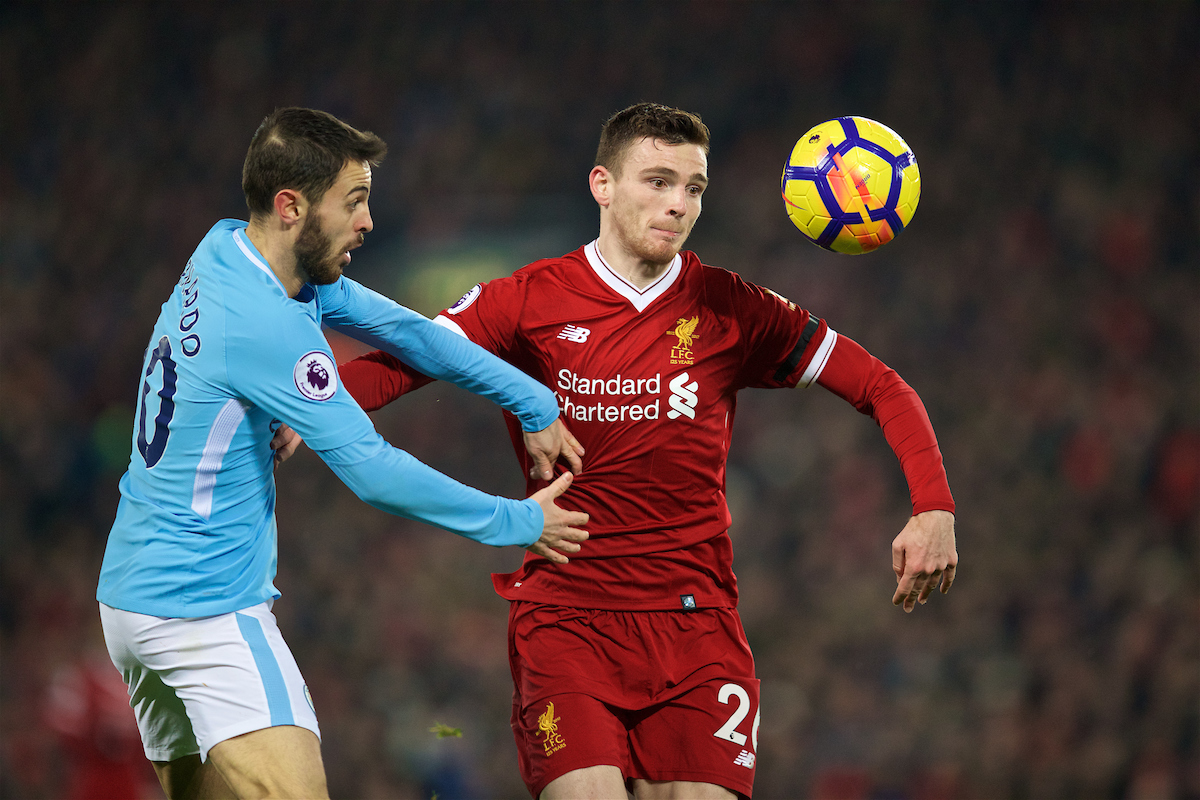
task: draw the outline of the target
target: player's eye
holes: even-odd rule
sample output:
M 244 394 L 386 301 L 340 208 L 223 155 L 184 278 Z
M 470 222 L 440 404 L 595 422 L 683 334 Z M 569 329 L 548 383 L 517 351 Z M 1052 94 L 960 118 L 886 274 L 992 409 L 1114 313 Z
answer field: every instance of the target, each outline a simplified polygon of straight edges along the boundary
M 656 178 L 651 181 L 652 185 L 656 188 L 665 188 L 667 184 L 665 180 L 660 178 Z

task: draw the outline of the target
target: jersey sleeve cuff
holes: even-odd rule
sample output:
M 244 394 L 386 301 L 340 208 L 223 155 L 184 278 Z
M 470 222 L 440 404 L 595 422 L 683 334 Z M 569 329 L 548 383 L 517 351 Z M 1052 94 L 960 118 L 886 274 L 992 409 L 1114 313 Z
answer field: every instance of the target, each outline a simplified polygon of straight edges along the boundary
M 937 500 L 935 501 L 926 501 L 919 503 L 913 503 L 912 516 L 922 513 L 935 510 L 943 510 L 953 514 L 955 513 L 955 504 L 953 500 Z

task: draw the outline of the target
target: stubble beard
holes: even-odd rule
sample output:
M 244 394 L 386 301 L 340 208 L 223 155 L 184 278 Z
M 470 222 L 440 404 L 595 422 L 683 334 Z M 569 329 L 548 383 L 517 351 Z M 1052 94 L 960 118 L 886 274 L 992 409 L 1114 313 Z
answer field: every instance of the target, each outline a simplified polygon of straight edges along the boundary
M 314 213 L 305 220 L 293 248 L 297 269 L 306 282 L 316 285 L 325 285 L 334 283 L 341 277 L 342 271 L 340 261 L 342 253 L 332 253 L 332 240 L 322 227 L 320 217 Z
M 627 219 L 618 219 L 617 231 L 619 239 L 626 250 L 640 260 L 660 266 L 665 266 L 671 262 L 682 248 L 691 231 L 686 231 L 673 241 L 655 240 L 649 231 L 641 231 L 637 220 L 632 215 Z

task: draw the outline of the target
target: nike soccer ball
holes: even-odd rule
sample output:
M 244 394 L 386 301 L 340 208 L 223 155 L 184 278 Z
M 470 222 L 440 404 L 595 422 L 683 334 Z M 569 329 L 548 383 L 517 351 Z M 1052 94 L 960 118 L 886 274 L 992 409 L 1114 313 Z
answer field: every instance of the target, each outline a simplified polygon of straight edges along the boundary
M 788 215 L 797 228 L 810 240 L 822 248 L 845 254 L 859 254 L 871 251 L 894 239 L 911 222 L 920 198 L 920 174 L 912 151 L 898 134 L 881 123 L 861 117 L 849 116 L 834 119 L 815 126 L 797 141 L 783 170 L 781 189 Z

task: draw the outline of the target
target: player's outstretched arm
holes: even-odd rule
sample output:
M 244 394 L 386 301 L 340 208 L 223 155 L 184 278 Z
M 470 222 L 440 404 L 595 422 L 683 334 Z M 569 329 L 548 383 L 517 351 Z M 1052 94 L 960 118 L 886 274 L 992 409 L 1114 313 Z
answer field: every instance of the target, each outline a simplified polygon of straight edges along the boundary
M 581 550 L 580 542 L 585 541 L 590 534 L 578 527 L 587 524 L 589 517 L 587 513 L 570 511 L 559 508 L 553 501 L 566 491 L 572 480 L 572 473 L 563 473 L 553 483 L 533 494 L 530 499 L 536 501 L 543 511 L 544 519 L 543 532 L 538 541 L 526 547 L 530 552 L 540 555 L 557 564 L 567 564 L 569 560 L 562 552 L 575 553 Z
M 926 409 L 914 390 L 889 368 L 848 337 L 838 336 L 819 378 L 821 384 L 876 420 L 899 461 L 909 486 L 914 514 L 893 543 L 893 567 L 899 584 L 892 602 L 910 613 L 918 602 L 923 604 L 936 586 L 946 594 L 954 579 L 958 558 L 955 544 L 953 502 L 939 448 Z
M 566 460 L 572 473 L 578 475 L 582 469 L 582 459 L 584 448 L 565 426 L 560 418 L 543 430 L 534 433 L 524 432 L 525 446 L 533 461 L 529 471 L 530 478 L 550 481 L 553 477 L 553 465 L 561 458 Z
M 949 591 L 954 580 L 958 558 L 955 541 L 954 514 L 943 510 L 933 510 L 914 515 L 892 543 L 893 569 L 896 575 L 898 587 L 892 601 L 894 605 L 903 605 L 905 613 L 910 613 L 917 604 L 924 604 L 934 589 L 939 587 L 943 595 Z
M 392 354 L 425 375 L 452 383 L 489 399 L 515 415 L 525 431 L 540 431 L 552 424 L 559 414 L 558 405 L 551 390 L 457 332 L 448 329 L 342 276 L 336 283 L 318 287 L 322 305 L 323 323 L 331 328 Z
M 439 527 L 488 545 L 526 547 L 538 541 L 544 531 L 544 512 L 536 501 L 498 497 L 461 484 L 384 441 L 348 392 L 340 392 L 332 357 L 318 329 L 298 315 L 296 324 L 272 324 L 243 308 L 235 335 L 227 336 L 227 346 L 241 354 L 228 362 L 229 385 L 236 395 L 278 420 L 285 421 L 360 499 L 384 511 Z M 553 395 L 544 386 L 540 387 L 550 398 L 551 414 L 532 430 L 548 428 L 560 415 Z M 470 344 L 453 333 L 443 332 L 455 341 Z M 424 328 L 437 328 L 426 319 Z
M 334 472 L 360 499 L 381 510 L 438 527 L 488 545 L 529 547 L 546 534 L 546 507 L 532 498 L 518 500 L 495 496 L 462 484 L 421 462 L 405 451 L 392 447 L 375 431 L 357 441 L 327 450 L 313 449 Z M 575 518 L 554 517 L 550 524 L 569 527 Z
M 384 406 L 406 393 L 422 386 L 433 380 L 391 355 L 381 351 L 373 351 L 339 366 L 339 374 L 345 387 L 364 410 L 371 411 Z M 550 481 L 553 477 L 553 465 L 560 459 L 565 460 L 573 474 L 581 473 L 584 449 L 559 418 L 545 428 L 535 432 L 523 431 L 524 441 L 533 463 L 529 471 L 529 478 Z M 291 455 L 289 451 L 280 456 L 278 449 L 290 441 L 277 434 L 271 448 L 277 449 L 277 464 Z

